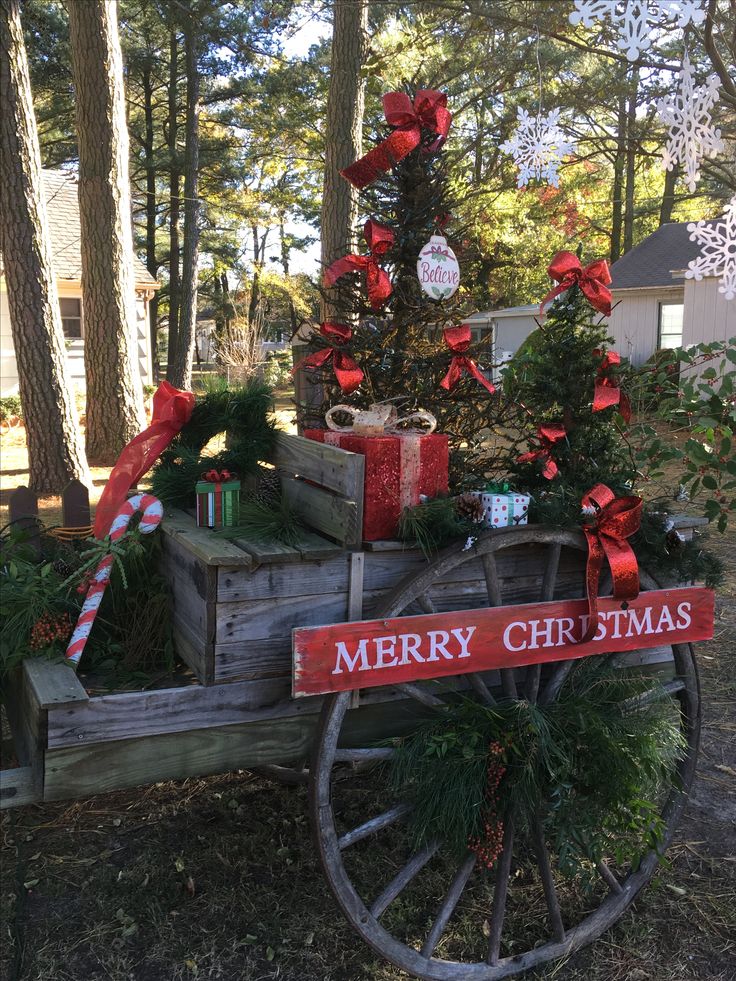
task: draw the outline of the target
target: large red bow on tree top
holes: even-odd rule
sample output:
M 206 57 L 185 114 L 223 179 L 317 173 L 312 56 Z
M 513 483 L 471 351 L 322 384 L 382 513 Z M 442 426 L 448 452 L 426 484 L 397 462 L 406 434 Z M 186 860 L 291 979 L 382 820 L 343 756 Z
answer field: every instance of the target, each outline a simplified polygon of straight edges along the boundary
M 545 464 L 541 475 L 550 480 L 558 475 L 558 467 L 550 452 L 553 446 L 566 437 L 566 431 L 562 425 L 543 425 L 538 427 L 536 436 L 540 444 L 539 449 L 525 453 L 517 458 L 518 463 L 530 463 L 538 460 Z
M 317 369 L 325 365 L 328 360 L 332 357 L 333 369 L 338 382 L 343 392 L 349 394 L 357 389 L 363 380 L 364 373 L 353 358 L 336 346 L 330 346 L 305 356 L 292 370 L 292 375 L 302 367 Z M 326 322 L 320 325 L 320 334 L 334 344 L 339 345 L 347 343 L 352 337 L 352 331 L 350 327 L 340 323 Z
M 578 285 L 594 309 L 607 316 L 611 314 L 612 293 L 607 287 L 611 280 L 607 262 L 603 260 L 597 260 L 583 268 L 578 257 L 568 251 L 561 251 L 555 257 L 547 270 L 550 277 L 560 283 L 545 296 L 540 305 L 540 315 L 544 315 L 544 306 L 555 297 L 574 285 Z
M 370 251 L 368 255 L 349 254 L 331 264 L 324 273 L 324 284 L 330 288 L 344 275 L 350 272 L 365 269 L 367 291 L 370 304 L 374 311 L 380 310 L 392 292 L 391 281 L 386 271 L 379 266 L 378 261 L 394 244 L 394 233 L 390 228 L 370 218 L 364 225 L 364 235 Z
M 588 545 L 586 577 L 589 617 L 587 628 L 580 642 L 589 641 L 595 634 L 598 622 L 598 593 L 600 577 L 604 559 L 608 559 L 611 571 L 614 600 L 634 600 L 639 592 L 639 574 L 636 556 L 627 539 L 638 531 L 641 521 L 642 499 L 636 496 L 616 497 L 607 485 L 597 484 L 582 499 L 583 515 L 589 521 L 583 526 Z
M 631 419 L 631 405 L 628 396 L 621 390 L 618 379 L 611 370 L 619 367 L 621 363 L 621 357 L 617 352 L 613 351 L 604 352 L 599 349 L 593 350 L 593 355 L 599 357 L 603 355 L 603 359 L 598 369 L 592 408 L 594 412 L 600 411 L 618 404 L 620 414 L 628 424 Z
M 129 491 L 150 468 L 164 450 L 190 419 L 195 403 L 195 397 L 191 392 L 181 391 L 164 381 L 159 386 L 153 397 L 153 412 L 150 426 L 130 441 L 122 451 L 112 471 L 96 508 L 93 532 L 95 538 L 103 540 L 110 532 L 110 527 Z
M 413 105 L 408 95 L 401 92 L 391 92 L 383 96 L 384 113 L 387 123 L 394 128 L 394 132 L 376 148 L 343 170 L 341 174 L 357 188 L 362 189 L 395 166 L 421 143 L 423 128 L 432 131 L 437 137 L 432 143 L 424 148 L 427 153 L 436 151 L 447 137 L 453 116 L 447 109 L 447 95 L 435 90 L 417 90 Z
M 460 379 L 464 370 L 487 389 L 490 394 L 495 393 L 495 386 L 483 376 L 474 360 L 465 354 L 471 343 L 471 330 L 469 324 L 462 324 L 456 327 L 444 328 L 443 334 L 446 343 L 453 355 L 448 371 L 439 386 L 450 392 Z

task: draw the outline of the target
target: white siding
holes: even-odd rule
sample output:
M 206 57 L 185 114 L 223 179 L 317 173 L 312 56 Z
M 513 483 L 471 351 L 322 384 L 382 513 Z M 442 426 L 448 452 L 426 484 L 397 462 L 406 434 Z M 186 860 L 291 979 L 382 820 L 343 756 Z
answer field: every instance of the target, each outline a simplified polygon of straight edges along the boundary
M 501 352 L 506 351 L 515 353 L 527 338 L 537 327 L 537 322 L 533 315 L 523 316 L 511 316 L 505 317 L 493 314 L 495 356 L 500 357 Z
M 695 344 L 717 340 L 723 341 L 736 337 L 736 300 L 726 300 L 723 294 L 718 291 L 719 280 L 711 277 L 699 281 L 685 280 L 684 306 L 683 345 Z
M 18 380 L 17 369 L 11 332 L 8 298 L 5 289 L 0 289 L 0 397 L 16 394 L 18 390 Z
M 608 323 L 609 332 L 614 340 L 614 348 L 622 357 L 626 357 L 635 365 L 642 365 L 656 350 L 658 345 L 659 305 L 663 303 L 682 303 L 684 294 L 683 286 L 673 288 L 614 291 L 613 296 L 614 309 Z

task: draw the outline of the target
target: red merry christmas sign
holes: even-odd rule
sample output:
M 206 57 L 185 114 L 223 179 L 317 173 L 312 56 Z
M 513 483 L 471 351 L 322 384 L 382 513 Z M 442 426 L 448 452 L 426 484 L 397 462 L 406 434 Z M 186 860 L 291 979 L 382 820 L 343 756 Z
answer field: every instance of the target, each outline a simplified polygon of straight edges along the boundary
M 592 641 L 577 643 L 584 634 L 588 623 L 588 604 L 586 599 L 458 611 L 294 629 L 293 634 L 293 693 L 295 697 L 437 678 L 452 675 L 571 659 L 591 655 L 657 647 L 661 645 L 709 639 L 713 636 L 714 591 L 687 587 L 645 592 L 626 604 L 606 597 L 599 600 L 599 624 Z

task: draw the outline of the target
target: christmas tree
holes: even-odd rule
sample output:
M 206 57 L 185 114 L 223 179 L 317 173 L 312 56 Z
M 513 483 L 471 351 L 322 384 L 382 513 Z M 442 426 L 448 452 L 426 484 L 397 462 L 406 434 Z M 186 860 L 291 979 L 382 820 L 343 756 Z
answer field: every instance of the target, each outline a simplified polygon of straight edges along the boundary
M 347 255 L 325 270 L 326 301 L 330 322 L 344 325 L 339 336 L 325 326 L 314 344 L 317 350 L 303 365 L 324 388 L 324 401 L 317 409 L 299 405 L 303 425 L 323 427 L 325 410 L 346 401 L 359 408 L 391 399 L 403 415 L 424 408 L 438 419 L 438 431 L 449 435 L 451 452 L 451 488 L 458 489 L 494 472 L 507 445 L 507 413 L 514 407 L 500 401 L 489 379 L 492 359 L 491 338 L 471 347 L 469 327 L 463 327 L 463 318 L 474 310 L 471 292 L 461 285 L 452 294 L 444 283 L 427 285 L 434 295 L 425 292 L 418 279 L 418 259 L 425 253 L 429 278 L 451 279 L 455 249 L 463 262 L 462 230 L 451 218 L 455 203 L 449 190 L 448 163 L 442 147 L 451 123 L 444 94 L 419 90 L 416 94 L 391 93 L 383 99 L 386 117 L 392 127 L 374 150 L 343 172 L 360 189 L 363 253 Z M 443 236 L 451 231 L 449 246 Z

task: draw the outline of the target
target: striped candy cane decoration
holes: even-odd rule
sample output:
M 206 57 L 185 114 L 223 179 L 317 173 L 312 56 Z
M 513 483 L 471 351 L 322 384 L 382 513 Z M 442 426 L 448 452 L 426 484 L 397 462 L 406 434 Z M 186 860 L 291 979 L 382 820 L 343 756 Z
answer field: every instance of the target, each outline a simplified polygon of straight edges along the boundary
M 89 587 L 79 618 L 66 650 L 66 659 L 76 665 L 79 661 L 88 638 L 105 590 L 110 579 L 114 559 L 112 555 L 108 555 L 99 563 Z M 155 497 L 148 494 L 138 494 L 125 501 L 110 527 L 109 536 L 113 542 L 119 540 L 126 532 L 132 516 L 137 512 L 142 512 L 139 528 L 143 535 L 154 531 L 161 521 L 163 514 L 162 503 Z

